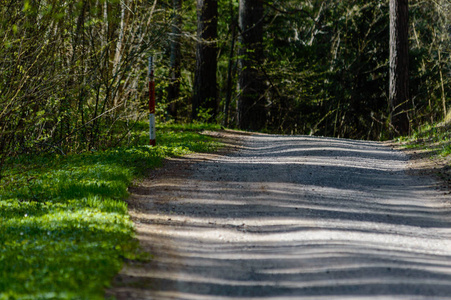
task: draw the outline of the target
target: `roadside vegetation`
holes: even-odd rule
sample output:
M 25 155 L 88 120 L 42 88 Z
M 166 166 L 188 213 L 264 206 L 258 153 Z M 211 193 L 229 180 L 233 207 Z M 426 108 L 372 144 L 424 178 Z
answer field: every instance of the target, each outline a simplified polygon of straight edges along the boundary
M 434 123 L 423 125 L 413 132 L 408 136 L 400 137 L 394 140 L 392 146 L 405 152 L 409 157 L 410 163 L 409 171 L 421 176 L 434 176 L 437 180 L 437 188 L 441 190 L 444 194 L 451 194 L 451 113 L 448 113 L 444 120 L 439 123 Z
M 401 137 L 397 139 L 401 147 L 407 149 L 415 149 L 420 150 L 429 154 L 431 158 L 438 157 L 445 157 L 451 154 L 451 114 L 448 114 L 444 122 L 433 124 L 427 124 L 420 127 L 409 136 Z
M 102 299 L 104 289 L 121 267 L 124 259 L 147 259 L 140 253 L 138 245 L 134 240 L 134 229 L 127 212 L 127 204 L 124 200 L 128 195 L 127 188 L 134 180 L 149 173 L 151 169 L 161 166 L 164 157 L 184 155 L 193 152 L 207 152 L 217 149 L 221 144 L 200 132 L 205 129 L 218 129 L 217 126 L 197 124 L 185 125 L 162 125 L 157 128 L 157 147 L 148 146 L 147 123 L 137 123 L 130 135 L 130 145 L 126 146 L 67 155 L 54 154 L 38 155 L 23 155 L 9 159 L 5 165 L 0 187 L 0 299 Z

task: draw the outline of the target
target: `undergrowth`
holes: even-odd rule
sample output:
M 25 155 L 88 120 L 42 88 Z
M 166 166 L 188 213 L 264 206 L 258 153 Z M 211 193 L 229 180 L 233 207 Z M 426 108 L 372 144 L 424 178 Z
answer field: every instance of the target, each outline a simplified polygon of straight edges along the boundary
M 425 125 L 414 131 L 412 133 L 410 136 L 402 137 L 397 140 L 401 146 L 405 148 L 427 150 L 432 156 L 437 155 L 443 156 L 447 156 L 451 154 L 451 134 L 450 125 L 443 123 L 438 124 Z
M 50 155 L 21 156 L 7 161 L 0 184 L 0 299 L 103 299 L 105 287 L 109 285 L 113 276 L 120 270 L 124 258 L 138 260 L 147 258 L 139 250 L 138 244 L 134 239 L 134 229 L 127 212 L 127 205 L 123 200 L 128 196 L 127 188 L 135 178 L 148 174 L 150 169 L 160 166 L 165 157 L 182 155 L 192 152 L 208 152 L 216 149 L 220 144 L 198 132 L 204 129 L 219 129 L 201 124 L 183 125 L 160 125 L 157 129 L 157 147 L 148 147 L 147 123 L 139 123 L 133 133 L 129 146 L 86 153 L 62 156 L 54 154 Z

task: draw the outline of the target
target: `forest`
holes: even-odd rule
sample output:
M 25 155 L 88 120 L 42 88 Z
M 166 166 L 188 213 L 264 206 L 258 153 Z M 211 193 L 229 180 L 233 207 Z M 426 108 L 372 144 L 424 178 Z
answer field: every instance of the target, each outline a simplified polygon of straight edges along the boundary
M 435 134 L 434 145 L 439 155 L 451 154 L 450 136 L 447 125 L 451 118 L 448 105 L 451 64 L 451 2 L 447 0 L 422 1 L 392 0 L 365 1 L 361 0 L 89 0 L 68 1 L 48 0 L 0 0 L 0 209 L 0 299 L 104 299 L 104 291 L 125 260 L 141 261 L 149 258 L 139 251 L 127 205 L 128 189 L 135 180 L 145 178 L 167 158 L 191 153 L 216 151 L 224 145 L 201 132 L 227 128 L 268 133 L 324 136 L 379 141 L 410 137 L 417 144 Z M 153 58 L 156 101 L 157 147 L 149 146 L 149 57 Z
M 278 1 L 262 0 L 233 0 L 207 1 L 157 0 L 92 0 L 70 1 L 42 0 L 3 0 L 0 9 L 0 29 L 2 40 L 0 47 L 0 154 L 2 158 L 21 153 L 43 152 L 70 153 L 121 145 L 130 140 L 130 130 L 137 121 L 147 118 L 147 64 L 149 56 L 154 56 L 157 103 L 157 122 L 202 122 L 217 123 L 227 127 L 287 134 L 305 134 L 364 139 L 383 140 L 393 136 L 390 119 L 392 111 L 389 99 L 389 44 L 390 38 L 389 1 L 333 0 Z M 409 2 L 408 33 L 408 97 L 402 107 L 410 129 L 429 123 L 443 120 L 447 112 L 451 41 L 449 31 L 451 5 L 447 0 L 427 1 L 414 0 Z

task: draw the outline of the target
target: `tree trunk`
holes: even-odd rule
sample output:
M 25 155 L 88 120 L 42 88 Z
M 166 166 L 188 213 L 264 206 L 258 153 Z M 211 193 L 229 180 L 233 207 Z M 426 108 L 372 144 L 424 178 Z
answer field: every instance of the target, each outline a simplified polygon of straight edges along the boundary
M 218 6 L 216 0 L 197 0 L 197 14 L 198 18 L 197 39 L 198 37 L 196 56 L 196 68 L 194 84 L 194 90 L 192 104 L 192 119 L 199 119 L 199 113 L 201 110 L 210 112 L 210 117 L 205 121 L 212 121 L 216 115 L 217 109 L 217 86 L 216 82 L 217 62 L 217 26 Z
M 231 101 L 232 96 L 233 78 L 233 70 L 235 51 L 235 45 L 237 26 L 237 21 L 234 15 L 234 8 L 232 2 L 230 2 L 231 27 L 231 42 L 228 63 L 227 79 L 226 94 L 224 109 L 224 114 L 223 125 L 228 128 L 229 124 L 229 109 Z
M 168 90 L 168 100 L 169 104 L 168 111 L 169 115 L 177 121 L 178 101 L 180 94 L 181 66 L 181 46 L 180 41 L 182 21 L 181 11 L 182 7 L 182 0 L 173 0 L 173 4 L 174 14 L 172 26 L 171 46 L 170 61 L 170 74 Z
M 259 0 L 241 0 L 239 8 L 239 25 L 241 33 L 239 40 L 240 41 L 239 60 L 239 66 L 240 72 L 238 85 L 240 94 L 238 99 L 237 114 L 238 127 L 241 129 L 258 130 L 264 128 L 266 121 L 265 101 L 264 94 L 265 86 L 264 86 L 262 73 L 259 69 L 263 61 L 263 48 L 262 44 L 263 38 L 263 2 Z
M 407 111 L 409 96 L 409 77 L 408 64 L 409 60 L 408 21 L 408 0 L 390 0 L 390 58 L 389 63 L 390 67 L 389 82 L 389 97 L 391 112 L 391 124 L 396 134 L 406 135 L 409 131 L 409 121 Z

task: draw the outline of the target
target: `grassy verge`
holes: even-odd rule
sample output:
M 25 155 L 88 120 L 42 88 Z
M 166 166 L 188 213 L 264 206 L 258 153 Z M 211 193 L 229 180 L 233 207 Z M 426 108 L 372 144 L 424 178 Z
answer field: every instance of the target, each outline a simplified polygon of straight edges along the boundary
M 140 259 L 139 249 L 133 239 L 134 229 L 127 213 L 127 207 L 123 199 L 127 197 L 127 188 L 134 178 L 145 175 L 151 169 L 159 166 L 165 157 L 182 155 L 192 152 L 206 152 L 214 150 L 219 146 L 218 142 L 197 132 L 206 129 L 218 129 L 203 125 L 165 125 L 158 127 L 158 147 L 138 146 L 148 144 L 147 125 L 142 122 L 132 134 L 134 146 L 74 155 L 58 156 L 21 157 L 9 161 L 4 176 L 0 182 L 0 299 L 103 299 L 104 289 L 121 267 L 124 258 Z
M 428 153 L 431 157 L 436 156 L 448 156 L 451 152 L 451 133 L 450 126 L 445 125 L 441 124 L 436 124 L 432 125 L 426 125 L 413 132 L 410 136 L 406 137 L 402 137 L 397 140 L 398 144 L 403 148 L 408 149 L 416 149 Z

